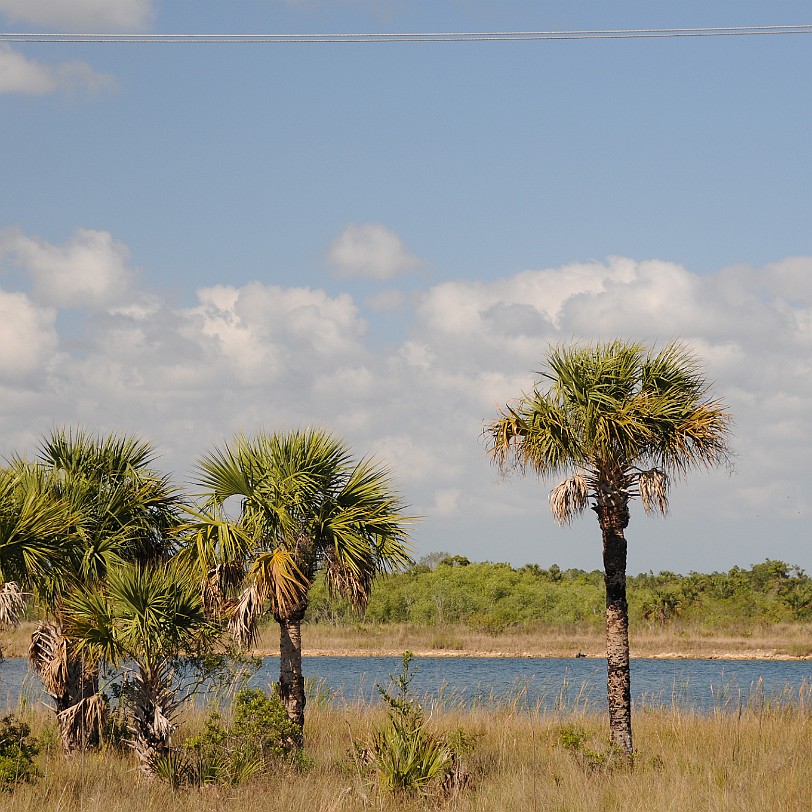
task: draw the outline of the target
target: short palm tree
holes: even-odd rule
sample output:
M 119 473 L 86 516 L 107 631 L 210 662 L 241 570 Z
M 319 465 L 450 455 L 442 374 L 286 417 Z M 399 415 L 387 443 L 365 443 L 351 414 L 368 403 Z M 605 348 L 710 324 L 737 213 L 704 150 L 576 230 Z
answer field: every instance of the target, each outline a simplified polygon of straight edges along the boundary
M 675 341 L 657 351 L 635 342 L 620 340 L 605 343 L 556 347 L 549 350 L 540 385 L 505 408 L 485 429 L 493 459 L 502 471 L 530 469 L 545 477 L 563 474 L 568 477 L 551 491 L 550 503 L 554 519 L 565 525 L 588 506 L 596 512 L 602 533 L 606 607 L 609 718 L 612 742 L 630 758 L 632 747 L 625 529 L 629 520 L 629 502 L 639 496 L 647 512 L 667 512 L 669 480 L 696 468 L 710 467 L 727 460 L 730 417 L 722 402 L 709 396 L 709 385 L 694 354 L 683 344 Z
M 15 461 L 16 468 L 29 470 L 28 489 L 57 504 L 66 504 L 72 520 L 62 539 L 63 554 L 57 567 L 37 584 L 36 595 L 48 615 L 33 632 L 28 658 L 55 704 L 64 750 L 68 752 L 97 745 L 104 705 L 100 692 L 97 664 L 79 655 L 74 640 L 64 631 L 62 618 L 64 601 L 75 589 L 104 584 L 109 568 L 131 561 L 144 563 L 165 560 L 172 550 L 172 529 L 178 525 L 182 501 L 177 490 L 151 467 L 155 455 L 150 443 L 124 435 L 95 436 L 83 431 L 57 430 L 41 443 L 36 462 Z
M 208 648 L 212 630 L 206 616 L 197 578 L 188 570 L 174 563 L 166 565 L 124 564 L 111 569 L 105 583 L 79 589 L 66 598 L 63 613 L 65 631 L 74 642 L 75 652 L 97 666 L 103 663 L 126 670 L 120 698 L 126 709 L 131 744 L 137 755 L 143 771 L 151 775 L 159 758 L 168 752 L 177 714 L 188 695 L 178 681 L 178 667 Z
M 214 555 L 202 556 L 204 576 L 234 571 L 234 562 L 240 562 L 241 590 L 231 609 L 230 627 L 238 640 L 247 647 L 254 641 L 261 616 L 268 610 L 280 626 L 280 695 L 291 720 L 303 727 L 305 698 L 301 659 L 301 626 L 308 604 L 308 592 L 318 571 L 323 571 L 331 593 L 348 598 L 356 607 L 365 608 L 375 574 L 404 566 L 410 561 L 406 537 L 407 517 L 387 469 L 366 459 L 355 463 L 343 442 L 322 430 L 309 429 L 284 433 L 260 434 L 253 438 L 238 436 L 232 445 L 204 456 L 199 464 L 201 485 L 207 489 L 207 510 L 215 512 L 214 517 L 197 525 L 196 547 L 200 550 L 202 537 L 216 538 L 230 553 L 217 560 Z M 229 498 L 240 498 L 241 512 L 235 524 L 223 520 Z
M 12 628 L 17 626 L 26 604 L 25 595 L 32 593 L 35 588 L 51 579 L 58 570 L 66 552 L 65 540 L 71 526 L 71 518 L 67 504 L 44 493 L 38 473 L 18 466 L 0 469 L 0 628 Z

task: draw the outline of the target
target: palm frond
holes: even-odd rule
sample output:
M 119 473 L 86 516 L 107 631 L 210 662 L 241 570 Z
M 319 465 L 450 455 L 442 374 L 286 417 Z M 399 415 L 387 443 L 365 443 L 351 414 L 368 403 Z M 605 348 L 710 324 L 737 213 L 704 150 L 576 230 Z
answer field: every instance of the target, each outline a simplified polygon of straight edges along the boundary
M 25 610 L 25 598 L 16 582 L 11 581 L 0 584 L 0 628 L 16 628 L 19 624 L 19 620 Z
M 648 513 L 655 512 L 666 515 L 668 511 L 668 502 L 669 478 L 661 469 L 654 469 L 641 471 L 638 476 L 638 489 L 644 508 Z
M 259 622 L 265 610 L 265 595 L 261 593 L 257 583 L 251 583 L 242 592 L 233 607 L 228 624 L 228 630 L 239 646 L 244 649 L 250 649 L 257 640 Z
M 94 693 L 69 706 L 57 714 L 63 749 L 66 753 L 78 749 L 85 749 L 98 743 L 99 732 L 102 730 L 107 709 L 107 702 L 102 694 Z M 89 736 L 93 741 L 86 741 Z
M 310 580 L 300 567 L 295 554 L 284 548 L 278 547 L 271 551 L 260 554 L 254 560 L 248 572 L 248 580 L 257 585 L 257 596 L 269 601 L 271 613 L 277 617 L 287 617 L 301 606 L 305 599 L 310 585 Z
M 69 663 L 68 640 L 63 634 L 61 624 L 52 621 L 38 623 L 33 633 L 28 653 L 29 663 L 42 682 L 45 689 L 48 694 L 55 697 L 60 697 L 65 694 L 69 675 Z
M 589 486 L 587 479 L 583 475 L 577 474 L 556 485 L 551 492 L 549 498 L 550 507 L 554 518 L 559 524 L 564 525 L 570 524 L 573 519 L 584 511 L 588 504 Z

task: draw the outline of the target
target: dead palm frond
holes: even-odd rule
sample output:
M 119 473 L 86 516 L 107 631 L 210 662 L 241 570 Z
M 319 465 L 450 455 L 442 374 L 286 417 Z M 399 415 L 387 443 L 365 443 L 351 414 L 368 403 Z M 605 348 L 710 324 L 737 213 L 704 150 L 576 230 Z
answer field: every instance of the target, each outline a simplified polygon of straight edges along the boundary
M 19 624 L 19 620 L 25 610 L 25 600 L 24 595 L 16 582 L 10 581 L 0 585 L 0 627 L 11 628 L 16 628 Z
M 638 476 L 638 487 L 642 503 L 647 513 L 656 512 L 666 516 L 668 509 L 668 492 L 670 484 L 669 478 L 662 470 L 654 468 L 649 470 L 641 471 Z
M 130 738 L 129 743 L 136 753 L 142 772 L 154 774 L 154 760 L 169 751 L 171 736 L 177 726 L 175 720 L 184 701 L 175 685 L 175 673 L 171 664 L 165 662 L 148 672 L 142 668 L 129 675 L 122 689 L 122 700 L 128 709 Z
M 104 697 L 97 692 L 81 699 L 76 703 L 69 706 L 57 714 L 63 749 L 66 753 L 78 748 L 83 750 L 98 744 L 99 733 L 102 729 L 107 708 L 107 703 Z
M 256 583 L 251 583 L 243 591 L 238 598 L 231 612 L 228 624 L 229 632 L 240 647 L 244 649 L 250 649 L 255 643 L 258 633 L 259 622 L 265 610 L 265 597 L 260 591 Z
M 66 692 L 68 681 L 68 640 L 63 634 L 61 625 L 55 621 L 39 622 L 32 635 L 28 653 L 29 663 L 40 678 L 47 693 L 55 698 L 61 698 Z
M 573 519 L 584 511 L 588 504 L 589 490 L 587 478 L 579 473 L 560 483 L 551 491 L 549 498 L 550 507 L 555 521 L 562 525 L 570 524 Z

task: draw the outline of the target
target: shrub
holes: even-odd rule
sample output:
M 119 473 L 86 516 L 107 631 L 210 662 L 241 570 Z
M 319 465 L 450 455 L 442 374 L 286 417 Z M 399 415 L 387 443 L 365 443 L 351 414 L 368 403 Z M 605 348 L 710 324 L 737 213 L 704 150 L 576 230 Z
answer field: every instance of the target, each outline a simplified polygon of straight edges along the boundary
M 356 747 L 356 756 L 372 769 L 380 784 L 389 792 L 427 795 L 433 790 L 448 794 L 455 792 L 467 783 L 468 776 L 460 766 L 457 753 L 448 740 L 430 733 L 427 728 L 427 721 L 421 705 L 408 694 L 412 675 L 410 669 L 412 654 L 406 651 L 403 656 L 401 673 L 390 677 L 395 689 L 392 694 L 378 685 L 378 690 L 388 707 L 386 726 L 375 732 L 367 747 Z M 458 731 L 458 739 L 465 741 L 464 732 Z
M 19 783 L 32 783 L 40 774 L 34 763 L 33 758 L 39 751 L 39 746 L 37 740 L 30 736 L 30 728 L 26 723 L 16 720 L 14 716 L 9 714 L 0 719 L 0 789 L 9 790 Z
M 259 689 L 244 688 L 236 694 L 232 708 L 232 723 L 226 727 L 218 711 L 210 712 L 202 733 L 189 739 L 184 745 L 185 757 L 180 765 L 167 765 L 168 781 L 178 783 L 172 776 L 179 770 L 188 772 L 187 781 L 198 784 L 213 783 L 237 784 L 251 776 L 265 771 L 275 762 L 283 761 L 300 766 L 304 764 L 301 748 L 301 729 L 288 719 L 284 707 L 276 694 L 269 695 Z

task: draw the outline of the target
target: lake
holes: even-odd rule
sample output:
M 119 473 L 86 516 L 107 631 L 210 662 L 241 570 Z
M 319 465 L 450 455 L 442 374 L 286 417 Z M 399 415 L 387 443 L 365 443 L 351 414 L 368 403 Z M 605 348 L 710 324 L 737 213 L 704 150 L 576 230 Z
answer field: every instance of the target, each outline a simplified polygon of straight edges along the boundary
M 509 704 L 523 710 L 538 709 L 545 711 L 582 709 L 605 710 L 606 660 L 583 658 L 483 658 L 415 657 L 412 666 L 412 692 L 430 704 L 466 706 Z M 663 707 L 697 711 L 732 710 L 768 702 L 812 703 L 812 661 L 633 659 L 632 664 L 632 693 L 635 707 Z M 302 658 L 311 702 L 341 702 L 378 701 L 377 685 L 388 686 L 390 674 L 400 672 L 400 657 L 306 657 Z M 15 708 L 22 692 L 28 702 L 42 700 L 40 685 L 23 658 L 12 658 L 0 662 L 0 706 Z M 249 686 L 265 688 L 278 677 L 279 659 L 269 656 L 249 681 Z

